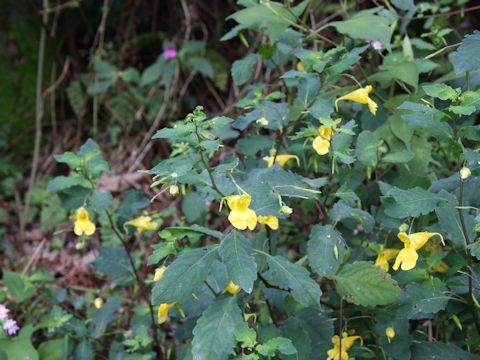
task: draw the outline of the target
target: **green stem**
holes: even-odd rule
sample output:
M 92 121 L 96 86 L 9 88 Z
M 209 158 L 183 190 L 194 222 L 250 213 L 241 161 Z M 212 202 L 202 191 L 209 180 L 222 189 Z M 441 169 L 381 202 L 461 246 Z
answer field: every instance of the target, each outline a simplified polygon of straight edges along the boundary
M 140 290 L 140 294 L 143 299 L 147 302 L 149 308 L 150 318 L 152 325 L 154 334 L 153 335 L 154 339 L 158 352 L 158 359 L 163 360 L 164 357 L 161 345 L 158 336 L 157 326 L 155 320 L 154 313 L 154 309 L 149 298 L 149 296 L 145 290 L 145 285 L 140 276 L 136 268 L 134 261 L 130 252 L 128 248 L 128 245 L 124 238 L 120 233 L 114 223 L 112 215 L 107 211 L 106 212 L 109 223 L 115 235 L 119 239 L 123 246 L 126 252 L 135 277 Z

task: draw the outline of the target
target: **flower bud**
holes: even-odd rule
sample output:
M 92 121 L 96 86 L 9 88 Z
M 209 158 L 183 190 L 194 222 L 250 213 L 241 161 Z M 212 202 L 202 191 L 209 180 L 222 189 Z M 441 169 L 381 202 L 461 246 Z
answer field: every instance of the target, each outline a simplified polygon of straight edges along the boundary
M 164 274 L 167 269 L 168 268 L 164 266 L 160 266 L 162 267 L 156 269 L 155 272 L 154 277 L 154 281 L 160 281 L 162 278 Z
M 395 331 L 393 327 L 390 326 L 386 328 L 386 333 L 385 331 L 388 341 L 390 342 L 395 336 Z
M 269 124 L 268 120 L 264 117 L 257 119 L 256 122 L 258 125 L 263 126 L 267 126 Z
M 291 207 L 284 205 L 280 208 L 279 212 L 284 215 L 289 215 L 293 213 L 293 209 Z
M 465 180 L 469 177 L 471 176 L 471 170 L 467 167 L 463 167 L 460 171 L 460 176 L 461 180 Z
M 401 232 L 407 232 L 409 229 L 409 225 L 405 223 L 404 223 L 400 225 L 398 229 Z
M 178 194 L 179 192 L 179 187 L 176 185 L 171 185 L 169 189 L 169 191 L 170 195 L 174 196 Z
M 103 302 L 104 303 L 102 298 L 98 297 L 94 300 L 94 302 L 93 303 L 95 308 L 98 309 L 99 309 L 103 306 Z

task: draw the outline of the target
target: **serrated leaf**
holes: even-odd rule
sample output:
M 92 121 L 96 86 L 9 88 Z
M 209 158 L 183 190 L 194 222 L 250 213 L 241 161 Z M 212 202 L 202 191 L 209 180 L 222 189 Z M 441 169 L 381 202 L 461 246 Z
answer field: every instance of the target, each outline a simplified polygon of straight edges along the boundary
M 427 95 L 433 97 L 438 98 L 441 100 L 452 100 L 457 96 L 458 96 L 457 92 L 451 87 L 445 84 L 441 83 L 434 83 L 432 84 L 427 84 L 422 86 L 423 89 Z
M 288 355 L 284 355 L 281 359 L 290 360 L 312 360 L 311 351 L 311 341 L 309 337 L 308 332 L 305 330 L 303 322 L 295 317 L 289 317 L 284 323 L 282 327 L 282 332 L 284 336 L 292 341 L 293 347 L 297 350 L 295 353 Z
M 328 214 L 329 218 L 336 222 L 348 220 L 352 220 L 356 223 L 360 223 L 363 227 L 363 230 L 368 233 L 372 231 L 375 224 L 375 220 L 372 215 L 362 209 L 356 208 L 351 207 L 342 201 L 338 201 L 332 208 Z
M 160 282 L 155 283 L 152 293 L 152 303 L 156 305 L 164 303 L 180 302 L 190 296 L 195 289 L 200 286 L 203 282 L 207 278 L 212 261 L 217 257 L 218 245 L 214 245 L 206 248 L 202 248 L 186 250 L 168 267 Z
M 237 60 L 232 64 L 231 72 L 233 80 L 236 85 L 242 85 L 246 83 L 250 80 L 253 75 L 254 69 L 254 65 L 258 62 L 259 58 L 258 54 L 251 54 L 241 60 Z
M 400 290 L 396 281 L 391 278 L 391 276 L 382 269 L 374 265 L 370 262 L 362 261 L 347 264 L 338 274 L 333 277 L 337 285 L 336 289 L 338 293 L 348 301 L 357 305 L 361 305 L 367 307 L 374 307 L 380 305 L 385 305 L 394 302 Z
M 381 197 L 383 202 L 386 197 L 395 200 L 392 202 L 385 203 L 385 213 L 391 217 L 401 219 L 409 217 L 416 217 L 430 213 L 438 207 L 439 203 L 446 200 L 438 195 L 437 195 L 419 187 L 406 190 L 395 187 L 392 187 Z
M 76 185 L 80 185 L 82 181 L 83 180 L 79 177 L 69 176 L 58 176 L 49 181 L 49 182 L 47 186 L 47 191 L 52 192 L 63 190 Z
M 480 33 L 477 29 L 473 34 L 466 35 L 463 40 L 460 46 L 451 56 L 451 62 L 453 63 L 455 72 L 457 73 L 469 71 L 474 71 L 480 69 L 480 59 L 478 55 L 480 52 Z
M 292 355 L 297 353 L 297 351 L 293 344 L 291 340 L 284 337 L 275 337 L 270 339 L 264 343 L 257 346 L 256 349 L 258 353 L 269 358 L 273 356 L 278 352 L 285 355 Z
M 480 357 L 474 354 L 466 352 L 457 346 L 453 344 L 436 341 L 432 342 L 424 342 L 415 344 L 412 349 L 412 359 L 419 360 L 434 360 L 438 359 L 445 360 L 476 360 L 480 359 Z
M 119 297 L 110 297 L 107 301 L 103 306 L 95 311 L 92 317 L 91 333 L 90 335 L 94 338 L 99 338 L 104 334 L 107 327 L 109 323 L 113 320 L 113 316 L 116 311 L 120 308 L 121 302 Z
M 310 360 L 323 360 L 327 351 L 331 348 L 331 339 L 334 334 L 333 322 L 331 320 L 327 312 L 322 312 L 317 309 L 309 308 L 304 308 L 298 312 L 295 316 L 297 318 L 301 321 L 304 328 L 309 335 L 311 345 Z
M 20 303 L 31 298 L 35 291 L 35 287 L 26 280 L 26 278 L 19 273 L 13 272 L 3 269 L 3 282 L 9 294 L 15 298 L 16 302 Z
M 242 313 L 238 306 L 236 296 L 228 296 L 218 300 L 209 306 L 198 320 L 193 331 L 192 352 L 194 360 L 226 360 L 236 344 L 234 332 L 238 325 L 243 322 Z
M 409 284 L 402 293 L 398 296 L 398 300 L 400 307 L 398 310 L 398 314 L 403 317 L 410 319 L 420 312 L 428 314 L 433 313 L 434 314 L 445 308 L 448 302 L 449 298 L 441 291 L 427 288 L 418 284 Z
M 108 192 L 106 192 L 94 191 L 91 197 L 90 198 L 90 203 L 95 210 L 100 213 L 106 210 L 112 201 L 112 195 Z
M 96 271 L 112 277 L 112 282 L 122 285 L 128 284 L 133 280 L 134 274 L 132 267 L 127 254 L 124 248 L 115 246 L 104 246 L 100 248 L 99 255 L 92 264 Z
M 190 192 L 185 195 L 182 201 L 181 207 L 184 214 L 188 222 L 190 223 L 194 222 L 200 218 L 203 214 L 205 210 L 205 202 L 200 195 L 196 192 Z
M 242 347 L 244 347 L 251 348 L 255 346 L 257 342 L 256 340 L 257 338 L 255 329 L 249 327 L 247 322 L 243 322 L 238 325 L 235 331 L 235 337 L 237 341 L 243 343 Z
M 272 256 L 265 253 L 261 253 L 265 255 L 270 270 L 269 273 L 271 275 L 272 283 L 283 289 L 290 289 L 293 297 L 301 304 L 305 306 L 317 307 L 318 309 L 320 302 L 320 297 L 322 293 L 319 285 L 312 279 L 310 277 L 308 270 L 296 264 L 290 262 L 285 258 L 281 256 Z
M 362 164 L 366 166 L 375 167 L 377 163 L 378 159 L 378 154 L 380 139 L 373 133 L 369 131 L 364 131 L 359 134 L 357 139 L 356 148 L 356 155 L 358 159 Z
M 346 251 L 346 247 L 344 241 L 339 233 L 329 225 L 324 226 L 318 225 L 314 225 L 310 234 L 308 244 L 308 256 L 309 262 L 313 270 L 320 275 L 323 276 L 334 274 L 338 269 L 343 260 L 344 255 Z
M 252 255 L 251 256 L 252 249 L 251 242 L 243 236 L 240 232 L 233 230 L 222 241 L 219 248 L 219 254 L 223 262 L 227 267 L 231 280 L 248 293 L 251 293 L 253 289 L 253 284 L 257 277 L 257 265 Z

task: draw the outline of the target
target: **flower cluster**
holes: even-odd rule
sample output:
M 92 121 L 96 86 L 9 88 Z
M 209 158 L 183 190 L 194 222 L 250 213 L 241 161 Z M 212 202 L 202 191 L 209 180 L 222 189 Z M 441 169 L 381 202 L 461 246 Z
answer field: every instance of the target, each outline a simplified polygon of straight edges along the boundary
M 1 304 L 0 305 L 0 323 L 2 324 L 2 328 L 6 331 L 8 335 L 15 335 L 19 329 L 19 328 L 16 321 L 10 318 L 9 317 L 9 310 L 5 305 Z

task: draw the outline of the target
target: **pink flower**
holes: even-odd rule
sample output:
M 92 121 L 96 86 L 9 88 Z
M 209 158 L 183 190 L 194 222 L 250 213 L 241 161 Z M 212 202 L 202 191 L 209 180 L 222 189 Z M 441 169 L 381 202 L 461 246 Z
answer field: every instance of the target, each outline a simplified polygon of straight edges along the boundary
M 10 309 L 7 309 L 5 305 L 1 304 L 0 305 L 0 321 L 6 320 L 8 318 L 9 310 Z
M 14 335 L 19 329 L 19 328 L 15 320 L 9 319 L 3 323 L 3 328 L 7 333 L 9 335 Z
M 167 60 L 173 59 L 177 56 L 177 52 L 175 48 L 173 46 L 169 46 L 168 48 L 164 50 L 163 55 L 163 57 Z
M 380 50 L 382 47 L 382 43 L 380 41 L 376 40 L 367 40 L 366 42 L 372 46 L 372 48 L 376 50 Z

